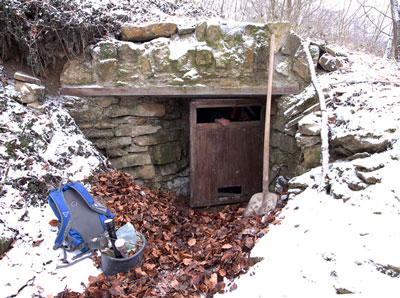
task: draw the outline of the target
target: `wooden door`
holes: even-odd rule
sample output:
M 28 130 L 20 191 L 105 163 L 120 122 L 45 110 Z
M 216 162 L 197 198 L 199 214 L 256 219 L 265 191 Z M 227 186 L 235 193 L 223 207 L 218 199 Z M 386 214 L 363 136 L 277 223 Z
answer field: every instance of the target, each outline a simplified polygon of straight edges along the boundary
M 264 124 L 264 101 L 260 100 L 199 100 L 191 103 L 191 112 L 190 116 L 191 130 L 191 196 L 190 205 L 194 207 L 215 205 L 247 201 L 255 193 L 262 191 L 263 144 Z M 235 107 L 255 110 L 259 117 L 242 121 L 233 121 L 225 126 L 211 121 L 199 121 L 199 109 L 203 109 L 202 113 L 213 113 L 214 109 Z

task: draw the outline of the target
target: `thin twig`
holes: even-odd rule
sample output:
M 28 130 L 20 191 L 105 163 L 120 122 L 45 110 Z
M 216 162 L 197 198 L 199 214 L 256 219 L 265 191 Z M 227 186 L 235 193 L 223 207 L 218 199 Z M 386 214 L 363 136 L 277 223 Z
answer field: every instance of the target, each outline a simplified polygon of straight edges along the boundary
M 391 19 L 391 16 L 390 16 L 383 12 L 379 10 L 375 7 L 374 6 L 366 5 L 364 1 L 362 4 L 359 0 L 357 0 L 358 4 L 362 7 L 365 13 L 365 9 L 368 8 L 371 10 L 375 10 L 376 11 L 380 14 L 387 18 Z
M 20 288 L 19 289 L 17 293 L 13 295 L 8 296 L 10 297 L 17 297 L 20 293 L 25 287 L 29 286 L 28 282 L 29 283 L 32 283 L 32 285 L 35 279 L 37 277 L 35 276 L 33 277 L 26 282 L 25 285 L 24 285 Z

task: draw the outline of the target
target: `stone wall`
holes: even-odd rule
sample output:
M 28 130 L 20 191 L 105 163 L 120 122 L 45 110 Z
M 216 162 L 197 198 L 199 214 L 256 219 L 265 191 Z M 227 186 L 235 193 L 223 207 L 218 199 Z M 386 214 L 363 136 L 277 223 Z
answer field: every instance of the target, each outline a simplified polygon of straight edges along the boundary
M 71 97 L 67 96 L 64 101 L 71 114 L 84 134 L 109 158 L 113 166 L 131 174 L 138 184 L 147 184 L 157 188 L 165 188 L 177 190 L 178 194 L 188 195 L 189 191 L 189 121 L 188 117 L 189 107 L 187 100 L 177 99 L 114 97 Z
M 169 86 L 198 86 L 231 87 L 240 88 L 248 86 L 264 86 L 267 78 L 267 67 L 270 37 L 272 33 L 276 35 L 275 54 L 275 60 L 274 87 L 298 87 L 308 82 L 310 77 L 304 53 L 299 46 L 301 42 L 300 37 L 290 31 L 290 24 L 285 22 L 265 24 L 250 24 L 238 23 L 229 25 L 221 23 L 208 23 L 204 22 L 183 27 L 173 24 L 153 24 L 142 26 L 127 25 L 122 27 L 122 35 L 124 40 L 103 40 L 91 48 L 89 57 L 73 59 L 66 64 L 60 78 L 62 85 L 67 86 L 91 85 L 124 88 L 134 87 Z M 319 57 L 319 47 L 312 44 L 310 48 L 316 65 Z
M 270 181 L 276 175 L 278 167 L 282 167 L 280 174 L 281 175 L 287 178 L 291 178 L 298 174 L 297 169 L 301 152 L 301 147 L 296 142 L 295 136 L 297 131 L 296 127 L 288 129 L 287 126 L 288 121 L 285 115 L 284 105 L 282 105 L 282 101 L 285 102 L 285 97 L 277 97 L 272 100 L 271 113 L 270 158 Z
M 175 87 L 184 91 L 187 87 L 207 88 L 220 87 L 229 87 L 233 95 L 242 88 L 266 87 L 270 36 L 276 35 L 273 86 L 300 90 L 310 83 L 310 74 L 300 37 L 290 31 L 290 24 L 285 22 L 265 24 L 231 24 L 203 22 L 184 26 L 168 23 L 138 26 L 128 25 L 122 27 L 122 40 L 104 40 L 90 48 L 90 55 L 68 61 L 60 77 L 61 85 L 68 88 L 109 88 L 109 90 L 124 89 Z M 138 183 L 149 183 L 156 187 L 174 189 L 183 194 L 189 194 L 189 138 L 188 99 L 107 96 L 102 97 L 66 97 L 67 106 L 81 129 L 111 161 L 115 168 L 131 173 Z M 295 175 L 302 145 L 296 142 L 295 129 L 287 129 L 288 118 L 285 100 L 277 98 L 272 110 L 271 167 L 285 164 L 284 174 L 289 177 Z M 314 65 L 329 71 L 341 66 L 341 58 L 326 47 L 314 43 L 310 47 Z M 315 164 L 311 161 L 303 168 L 307 168 Z M 313 150 L 309 156 L 317 156 Z

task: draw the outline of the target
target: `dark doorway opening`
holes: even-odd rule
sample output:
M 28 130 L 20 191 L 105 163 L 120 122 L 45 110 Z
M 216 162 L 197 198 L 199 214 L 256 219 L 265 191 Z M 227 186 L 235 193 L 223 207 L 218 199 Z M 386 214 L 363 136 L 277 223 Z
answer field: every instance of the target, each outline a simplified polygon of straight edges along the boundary
M 255 121 L 261 121 L 261 106 L 234 106 L 232 107 L 201 108 L 197 109 L 197 123 L 214 123 L 216 119 L 227 119 L 232 122 Z

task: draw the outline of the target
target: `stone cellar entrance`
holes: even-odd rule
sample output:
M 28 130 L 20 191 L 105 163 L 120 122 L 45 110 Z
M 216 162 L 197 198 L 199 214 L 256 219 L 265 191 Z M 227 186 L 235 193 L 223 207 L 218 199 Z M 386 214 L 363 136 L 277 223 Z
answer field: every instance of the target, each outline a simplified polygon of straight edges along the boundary
M 200 207 L 236 203 L 248 201 L 253 194 L 262 191 L 263 146 L 265 109 L 265 88 L 229 90 L 188 90 L 184 93 L 179 90 L 168 90 L 170 94 L 161 95 L 155 90 L 144 90 L 132 89 L 123 93 L 117 89 L 104 88 L 88 89 L 64 89 L 64 93 L 72 94 L 70 112 L 82 130 L 109 159 L 114 167 L 132 175 L 136 183 L 158 188 L 176 191 L 179 196 L 187 197 L 191 207 Z M 293 136 L 282 142 L 283 135 L 279 130 L 280 124 L 276 124 L 272 130 L 271 165 L 286 163 L 290 152 L 286 153 L 287 141 L 295 142 Z M 274 99 L 293 90 L 282 88 L 273 88 Z M 282 116 L 276 115 L 276 104 L 273 100 L 272 122 L 280 123 Z
M 301 45 L 301 38 L 290 31 L 291 25 L 286 22 L 259 24 L 236 23 L 228 24 L 210 21 L 198 22 L 194 20 L 192 24 L 185 25 L 160 23 L 126 28 L 137 34 L 147 34 L 145 39 L 124 36 L 121 40 L 108 39 L 100 41 L 90 49 L 90 55 L 73 58 L 66 63 L 60 76 L 61 93 L 65 95 L 65 103 L 82 132 L 105 154 L 114 168 L 131 174 L 137 184 L 143 184 L 151 187 L 176 191 L 178 196 L 189 197 L 191 207 L 215 205 L 246 201 L 255 193 L 261 190 L 263 139 L 269 45 L 271 36 L 275 34 L 273 94 L 277 100 L 279 96 L 299 93 L 309 81 L 308 63 Z M 295 129 L 286 130 L 285 102 L 276 103 L 272 107 L 272 122 L 270 156 L 271 170 L 276 165 L 295 164 L 300 154 L 295 137 Z M 311 49 L 314 63 L 317 64 L 320 51 L 318 46 L 312 44 Z M 287 175 L 292 177 L 294 173 L 289 166 Z

